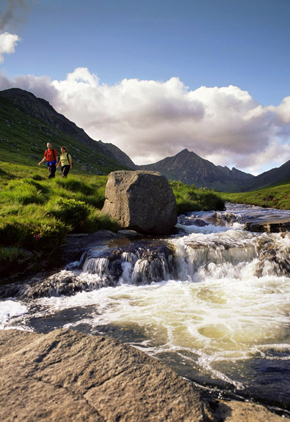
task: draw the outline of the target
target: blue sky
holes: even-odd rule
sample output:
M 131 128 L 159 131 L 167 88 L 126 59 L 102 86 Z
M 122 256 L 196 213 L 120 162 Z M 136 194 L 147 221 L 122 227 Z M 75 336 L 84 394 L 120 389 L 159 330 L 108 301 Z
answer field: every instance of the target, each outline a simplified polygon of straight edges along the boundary
M 0 47 L 2 54 L 0 89 L 18 86 L 46 99 L 57 109 L 73 121 L 95 139 L 115 143 L 137 163 L 153 162 L 186 148 L 218 164 L 232 166 L 256 173 L 282 164 L 290 158 L 289 138 L 290 110 L 290 53 L 290 0 L 284 0 L 149 0 L 145 1 L 115 0 L 0 0 L 1 33 L 17 36 L 17 40 L 10 38 L 10 48 Z

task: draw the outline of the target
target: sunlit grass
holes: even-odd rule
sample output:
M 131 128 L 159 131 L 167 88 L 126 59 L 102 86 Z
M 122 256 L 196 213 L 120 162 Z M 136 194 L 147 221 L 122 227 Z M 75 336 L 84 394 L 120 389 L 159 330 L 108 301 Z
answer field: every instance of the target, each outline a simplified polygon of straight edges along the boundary
M 235 193 L 221 193 L 222 198 L 227 201 L 235 203 L 241 203 L 250 205 L 254 205 L 262 207 L 283 209 L 286 210 L 290 209 L 290 185 L 287 184 L 270 188 L 267 188 L 256 191 L 251 192 Z

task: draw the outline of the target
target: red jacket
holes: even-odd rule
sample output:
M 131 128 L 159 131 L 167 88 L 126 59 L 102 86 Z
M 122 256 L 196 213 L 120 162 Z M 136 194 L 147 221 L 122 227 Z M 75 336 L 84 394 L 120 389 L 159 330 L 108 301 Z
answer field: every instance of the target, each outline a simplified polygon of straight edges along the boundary
M 49 162 L 51 161 L 55 161 L 53 160 L 57 161 L 57 151 L 54 149 L 50 149 L 52 150 L 47 150 L 44 152 L 44 156 L 45 156 L 47 161 Z

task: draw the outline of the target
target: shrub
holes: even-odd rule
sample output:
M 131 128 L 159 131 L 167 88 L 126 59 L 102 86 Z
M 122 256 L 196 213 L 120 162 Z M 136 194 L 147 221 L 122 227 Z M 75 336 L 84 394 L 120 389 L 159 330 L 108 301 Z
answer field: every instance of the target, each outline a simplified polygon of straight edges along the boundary
M 86 219 L 90 213 L 90 209 L 88 205 L 84 202 L 80 201 L 76 201 L 75 199 L 67 199 L 59 198 L 48 204 L 47 211 L 48 215 L 54 216 L 56 218 L 62 221 L 63 223 L 68 224 L 75 230 L 79 229 L 83 226 Z
M 214 191 L 203 188 L 198 188 L 193 185 L 189 186 L 179 181 L 168 181 L 175 195 L 177 206 L 177 211 L 179 215 L 186 212 L 198 211 L 205 210 L 203 211 L 212 210 L 225 210 L 225 203 L 223 199 Z
M 8 263 L 13 262 L 19 259 L 22 259 L 27 257 L 27 254 L 22 250 L 18 248 L 14 247 L 9 247 L 5 248 L 0 248 L 0 261 L 1 265 L 4 265 Z
M 17 218 L 13 216 L 0 223 L 0 237 L 2 240 L 2 244 L 9 246 L 13 245 L 18 247 L 22 246 L 27 249 L 31 250 L 48 249 L 52 248 L 52 247 L 61 243 L 66 235 L 70 231 L 70 227 L 65 225 L 62 221 L 58 221 L 53 218 L 47 218 L 41 221 L 40 220 L 36 220 L 32 217 L 28 218 Z
M 86 232 L 92 233 L 99 230 L 109 230 L 115 232 L 118 230 L 118 226 L 115 220 L 111 219 L 111 218 L 104 214 L 99 210 L 94 210 L 86 220 L 82 229 Z
M 225 208 L 225 204 L 222 198 L 220 198 L 217 194 L 212 191 L 204 191 L 200 196 L 199 201 L 203 210 L 218 210 L 223 211 Z
M 97 183 L 90 184 L 71 178 L 69 179 L 56 179 L 55 182 L 57 186 L 61 188 L 61 195 L 64 197 L 72 197 L 77 200 L 81 201 L 100 209 L 103 207 L 105 199 L 105 183 L 106 179 L 102 178 L 102 180 Z

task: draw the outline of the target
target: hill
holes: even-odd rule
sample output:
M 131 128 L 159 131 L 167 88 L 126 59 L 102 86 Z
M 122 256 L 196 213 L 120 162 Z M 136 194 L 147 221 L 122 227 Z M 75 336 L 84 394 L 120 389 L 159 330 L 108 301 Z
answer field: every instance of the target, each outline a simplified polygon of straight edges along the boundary
M 95 174 L 105 174 L 114 170 L 127 168 L 134 165 L 130 158 L 117 147 L 108 145 L 102 142 L 91 139 L 84 131 L 64 116 L 56 112 L 48 102 L 35 96 L 31 93 L 17 88 L 0 91 L 0 144 L 1 160 L 9 162 L 31 165 L 36 165 L 43 155 L 47 142 L 51 142 L 53 146 L 59 150 L 61 145 L 66 145 L 74 160 L 74 169 Z
M 278 168 L 274 168 L 257 176 L 253 179 L 245 182 L 242 192 L 251 191 L 281 185 L 285 185 L 290 183 L 290 160 Z
M 189 185 L 193 184 L 198 187 L 205 187 L 210 189 L 214 189 L 218 191 L 231 192 L 240 192 L 243 188 L 245 182 L 249 182 L 256 177 L 233 168 L 231 171 L 229 168 L 215 165 L 209 161 L 202 158 L 193 152 L 189 152 L 186 148 L 182 151 L 173 157 L 168 157 L 154 164 L 138 166 L 141 169 L 158 171 L 165 175 L 168 179 L 177 180 Z

